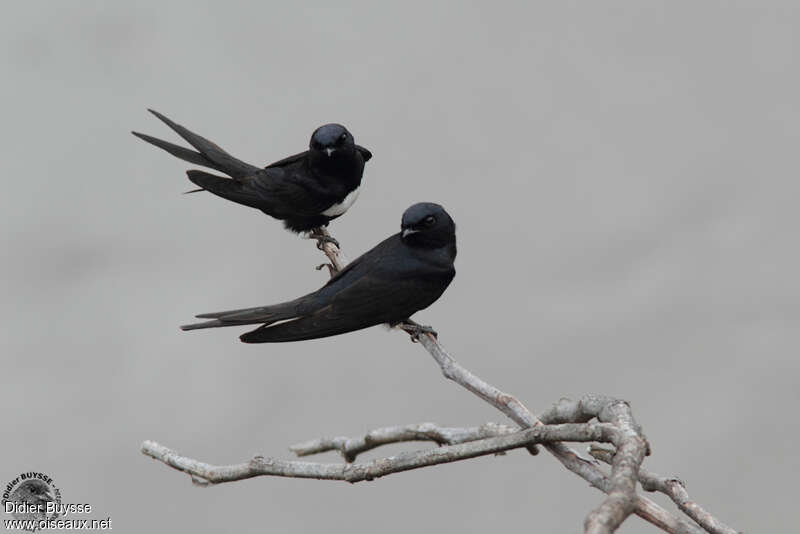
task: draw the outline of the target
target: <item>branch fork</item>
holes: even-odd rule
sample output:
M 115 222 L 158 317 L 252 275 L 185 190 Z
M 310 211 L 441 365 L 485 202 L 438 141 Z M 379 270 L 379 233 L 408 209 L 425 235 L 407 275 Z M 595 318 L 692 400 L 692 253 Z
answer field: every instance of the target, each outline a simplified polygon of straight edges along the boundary
M 440 344 L 433 329 L 408 321 L 397 326 L 421 344 L 433 358 L 444 376 L 495 407 L 517 424 L 518 428 L 490 422 L 477 427 L 440 427 L 432 422 L 381 428 L 357 437 L 319 438 L 294 445 L 290 449 L 298 458 L 334 450 L 339 452 L 346 463 L 326 463 L 279 459 L 257 456 L 247 462 L 230 465 L 213 465 L 187 457 L 153 441 L 145 441 L 140 448 L 142 453 L 191 476 L 193 482 L 200 485 L 220 484 L 259 476 L 275 476 L 347 481 L 351 483 L 371 480 L 394 473 L 523 448 L 536 455 L 539 443 L 568 469 L 607 495 L 585 518 L 584 532 L 588 534 L 611 534 L 631 515 L 635 514 L 665 531 L 674 534 L 736 534 L 735 530 L 718 520 L 689 498 L 683 483 L 677 478 L 660 477 L 640 467 L 651 449 L 627 402 L 610 397 L 587 395 L 577 400 L 562 399 L 537 417 L 516 398 L 489 384 L 459 364 Z M 318 270 L 328 266 L 331 277 L 347 264 L 338 244 L 323 226 L 310 233 L 309 238 L 318 240 L 318 246 L 331 262 L 318 266 Z M 438 446 L 365 462 L 355 462 L 360 454 L 386 444 L 426 440 Z M 638 482 L 645 491 L 662 493 L 668 496 L 689 519 L 674 515 L 636 491 Z M 613 444 L 613 450 L 592 445 L 589 449 L 590 459 L 581 457 L 564 442 L 597 442 Z M 610 472 L 603 471 L 598 461 L 610 465 Z

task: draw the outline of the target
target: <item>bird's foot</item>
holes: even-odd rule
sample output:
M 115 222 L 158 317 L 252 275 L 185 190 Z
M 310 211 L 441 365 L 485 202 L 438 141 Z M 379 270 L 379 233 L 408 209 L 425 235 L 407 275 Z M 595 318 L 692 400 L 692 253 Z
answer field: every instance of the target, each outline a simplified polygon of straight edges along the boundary
M 328 263 L 324 263 L 317 266 L 316 270 L 320 271 L 324 268 L 328 268 L 329 273 L 332 278 L 336 273 L 337 272 L 335 268 L 332 264 Z
M 320 250 L 324 250 L 324 243 L 330 243 L 334 245 L 340 249 L 341 247 L 339 242 L 334 238 L 330 236 L 323 235 L 313 237 L 317 240 L 317 248 Z
M 433 337 L 438 339 L 438 333 L 430 326 L 422 325 L 410 320 L 404 321 L 403 330 L 409 334 L 412 342 L 417 343 L 422 335 L 427 334 L 432 335 Z
M 315 239 L 317 242 L 317 248 L 320 250 L 324 250 L 324 243 L 330 243 L 334 245 L 338 248 L 341 248 L 340 243 L 334 238 L 328 234 L 324 228 L 320 227 L 312 230 L 308 233 L 308 239 Z

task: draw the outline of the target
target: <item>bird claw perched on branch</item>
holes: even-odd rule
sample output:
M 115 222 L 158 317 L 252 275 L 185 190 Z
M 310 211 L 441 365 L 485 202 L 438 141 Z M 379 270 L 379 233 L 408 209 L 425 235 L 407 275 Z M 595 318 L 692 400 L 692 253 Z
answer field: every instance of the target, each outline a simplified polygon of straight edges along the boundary
M 331 277 L 335 275 L 337 271 L 335 267 L 330 263 L 323 263 L 319 265 L 315 268 L 315 269 L 319 271 L 323 269 L 324 268 L 328 268 L 329 272 L 329 273 Z
M 317 248 L 322 251 L 324 251 L 324 246 L 326 243 L 330 243 L 334 245 L 338 248 L 341 248 L 340 243 L 336 239 L 329 235 L 323 227 L 319 227 L 314 229 L 310 231 L 308 235 L 308 239 L 313 239 L 317 241 Z
M 339 242 L 330 235 L 325 227 L 319 227 L 309 232 L 308 239 L 317 239 L 317 248 L 326 255 L 330 262 L 328 266 L 330 276 L 332 277 L 346 266 L 347 260 L 343 254 L 340 247 Z M 322 265 L 317 267 L 317 271 L 322 269 Z
M 425 325 L 421 325 L 411 320 L 406 320 L 401 324 L 400 328 L 409 334 L 412 342 L 417 343 L 420 341 L 420 337 L 425 334 L 429 334 L 438 340 L 438 333 L 431 326 Z
M 330 236 L 319 236 L 313 238 L 317 239 L 317 248 L 320 250 L 324 250 L 325 243 L 330 243 L 334 245 L 338 248 L 340 248 L 340 243 L 334 238 Z

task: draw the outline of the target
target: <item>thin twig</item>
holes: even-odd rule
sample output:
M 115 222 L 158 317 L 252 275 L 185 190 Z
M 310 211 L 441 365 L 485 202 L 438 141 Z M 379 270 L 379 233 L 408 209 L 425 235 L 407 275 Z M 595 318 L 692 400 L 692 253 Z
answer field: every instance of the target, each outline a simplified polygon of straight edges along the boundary
M 638 480 L 645 491 L 662 493 L 670 497 L 680 509 L 699 524 L 703 529 L 712 534 L 740 534 L 735 530 L 718 520 L 693 501 L 691 501 L 683 483 L 680 479 L 673 477 L 665 477 L 641 468 L 638 475 Z M 606 463 L 612 463 L 616 451 L 592 445 L 589 449 L 589 454 L 595 458 Z
M 269 459 L 258 456 L 248 463 L 225 466 L 215 466 L 182 456 L 155 442 L 147 441 L 142 444 L 142 452 L 176 469 L 190 474 L 195 483 L 212 484 L 266 475 L 350 481 L 369 480 L 392 473 L 495 453 L 524 446 L 535 454 L 535 443 L 540 443 L 568 469 L 608 495 L 604 501 L 586 517 L 585 532 L 595 534 L 611 534 L 632 512 L 671 534 L 698 534 L 702 532 L 695 524 L 674 516 L 649 499 L 635 494 L 636 480 L 648 479 L 648 491 L 662 491 L 670 495 L 682 510 L 712 533 L 729 534 L 735 533 L 690 500 L 678 479 L 649 479 L 650 474 L 639 467 L 650 449 L 626 402 L 607 397 L 586 396 L 577 401 L 562 400 L 538 418 L 517 399 L 487 383 L 456 362 L 439 343 L 437 337 L 428 333 L 419 334 L 414 323 L 400 325 L 431 354 L 445 376 L 494 406 L 518 424 L 523 430 L 487 438 L 408 453 L 364 463 L 330 464 Z M 345 438 L 319 439 L 296 446 L 292 449 L 299 455 L 337 449 L 351 462 L 359 453 L 382 444 L 422 438 L 439 442 L 445 434 L 427 433 L 416 425 L 417 434 L 409 426 L 378 430 L 373 443 L 369 441 L 369 435 L 352 441 Z M 613 443 L 617 451 L 610 459 L 612 473 L 608 477 L 591 461 L 581 457 L 562 441 L 601 441 Z M 348 263 L 336 244 L 322 239 L 321 248 L 330 261 L 331 277 Z M 324 227 L 315 231 L 317 237 L 331 237 Z M 386 431 L 386 435 L 380 436 L 380 430 Z
M 631 493 L 631 470 L 635 471 L 636 461 L 640 451 L 645 452 L 649 449 L 642 435 L 640 442 L 645 442 L 644 448 L 639 444 L 631 447 L 631 453 L 627 457 L 629 461 L 623 462 L 624 473 L 619 473 L 621 465 L 617 467 L 617 476 L 615 485 L 590 461 L 583 458 L 563 443 L 550 443 L 545 446 L 564 466 L 609 496 L 600 507 L 592 512 L 586 519 L 586 532 L 613 532 L 631 511 L 670 532 L 698 532 L 694 525 L 674 517 L 656 504 L 649 500 Z M 485 382 L 456 362 L 439 343 L 437 337 L 429 333 L 415 337 L 439 365 L 445 377 L 459 384 L 497 408 L 518 424 L 521 428 L 532 427 L 543 424 L 520 401 Z M 343 268 L 340 251 L 330 243 L 324 243 L 335 248 L 323 246 L 323 251 L 337 271 Z M 620 513 L 614 515 L 613 520 L 606 522 L 606 517 L 612 509 Z M 399 325 L 408 332 L 414 332 L 414 325 Z M 528 448 L 532 455 L 536 453 L 536 446 Z M 615 474 L 612 467 L 612 480 Z M 632 484 L 635 488 L 635 476 Z
M 612 425 L 604 423 L 545 425 L 504 435 L 453 445 L 448 445 L 419 451 L 403 453 L 390 457 L 362 463 L 323 463 L 300 461 L 288 461 L 258 456 L 246 463 L 220 466 L 208 464 L 182 455 L 153 441 L 145 441 L 140 449 L 143 453 L 176 469 L 191 475 L 195 483 L 216 484 L 235 481 L 264 475 L 346 481 L 351 483 L 378 478 L 393 473 L 497 453 L 545 441 L 613 442 L 618 430 Z
M 331 277 L 344 268 L 348 262 L 340 248 L 334 243 L 325 238 L 332 238 L 326 227 L 322 226 L 313 230 L 309 235 L 309 239 L 318 239 L 319 246 L 325 255 L 329 258 L 330 264 L 323 264 L 317 267 L 318 271 L 324 266 L 328 266 Z
M 636 472 L 647 451 L 646 443 L 631 415 L 628 404 L 611 398 L 587 396 L 576 404 L 576 408 L 591 407 L 593 413 L 576 412 L 572 415 L 581 422 L 593 417 L 603 420 L 612 420 L 623 426 L 625 437 L 618 446 L 626 451 L 612 468 L 611 477 L 607 478 L 589 461 L 582 458 L 568 447 L 560 443 L 548 443 L 545 447 L 560 460 L 563 465 L 606 493 L 608 497 L 586 517 L 585 531 L 592 534 L 611 533 L 632 513 L 637 509 L 637 496 L 635 492 Z M 459 364 L 441 345 L 436 336 L 425 334 L 418 338 L 423 347 L 429 352 L 441 369 L 444 376 L 460 385 L 497 408 L 523 427 L 532 427 L 543 424 L 523 404 L 514 397 L 501 391 L 481 379 Z
M 415 441 L 431 441 L 441 445 L 450 445 L 510 434 L 518 431 L 510 426 L 493 423 L 489 423 L 476 427 L 443 427 L 427 422 L 423 423 L 400 426 L 386 427 L 372 430 L 362 436 L 351 438 L 346 437 L 320 438 L 291 446 L 290 450 L 300 457 L 334 450 L 340 452 L 347 462 L 353 462 L 359 454 L 386 444 Z
M 649 446 L 639 426 L 634 420 L 628 402 L 606 397 L 589 395 L 575 402 L 564 398 L 542 415 L 541 420 L 548 423 L 561 422 L 582 422 L 595 418 L 600 421 L 614 423 L 624 437 L 619 444 L 615 444 L 618 451 L 612 462 L 611 489 L 606 500 L 587 517 L 586 532 L 613 532 L 635 508 L 637 474 L 645 455 L 649 454 Z

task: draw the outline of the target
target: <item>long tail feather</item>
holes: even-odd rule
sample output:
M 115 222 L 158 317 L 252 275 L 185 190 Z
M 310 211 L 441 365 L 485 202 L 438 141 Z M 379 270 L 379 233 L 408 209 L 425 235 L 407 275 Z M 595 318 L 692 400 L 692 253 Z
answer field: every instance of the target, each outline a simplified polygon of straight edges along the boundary
M 230 155 L 220 147 L 211 141 L 201 136 L 174 122 L 162 114 L 149 108 L 149 111 L 172 129 L 196 149 L 206 158 L 216 165 L 211 167 L 224 172 L 235 178 L 240 178 L 256 172 L 259 168 L 246 163 Z
M 165 151 L 178 158 L 188 162 L 206 167 L 212 168 L 221 172 L 227 172 L 224 168 L 202 155 L 202 154 L 169 142 L 148 135 L 133 131 L 133 135 Z
M 281 321 L 291 320 L 297 317 L 298 305 L 301 299 L 291 301 L 273 305 L 218 312 L 206 313 L 196 315 L 196 318 L 212 320 L 180 326 L 181 330 L 190 330 L 243 325 L 256 324 L 269 325 Z
M 198 329 L 210 328 L 230 326 L 234 326 L 234 324 L 229 324 L 224 322 L 220 320 L 213 320 L 204 322 L 182 325 L 180 327 L 181 330 L 186 331 Z

